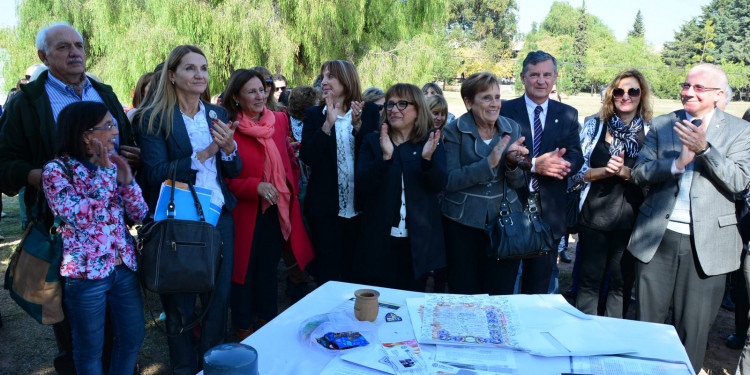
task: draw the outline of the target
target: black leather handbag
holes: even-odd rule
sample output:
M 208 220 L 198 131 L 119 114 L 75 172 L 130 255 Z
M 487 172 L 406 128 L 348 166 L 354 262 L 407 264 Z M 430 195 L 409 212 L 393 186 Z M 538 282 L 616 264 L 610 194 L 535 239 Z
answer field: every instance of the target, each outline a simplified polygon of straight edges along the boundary
M 504 192 L 499 217 L 486 228 L 490 240 L 487 250 L 487 257 L 498 260 L 525 259 L 544 256 L 557 249 L 552 232 L 548 224 L 543 221 L 534 198 L 530 196 L 523 210 L 514 212 L 510 208 L 510 203 L 507 198 L 507 184 L 504 180 Z
M 145 288 L 156 293 L 199 293 L 210 292 L 214 290 L 221 261 L 221 235 L 217 228 L 205 220 L 204 214 L 196 192 L 192 184 L 188 183 L 198 215 L 199 221 L 175 219 L 174 195 L 176 175 L 176 168 L 172 168 L 172 179 L 164 183 L 172 186 L 167 213 L 167 219 L 148 223 L 138 229 L 138 251 L 141 280 Z

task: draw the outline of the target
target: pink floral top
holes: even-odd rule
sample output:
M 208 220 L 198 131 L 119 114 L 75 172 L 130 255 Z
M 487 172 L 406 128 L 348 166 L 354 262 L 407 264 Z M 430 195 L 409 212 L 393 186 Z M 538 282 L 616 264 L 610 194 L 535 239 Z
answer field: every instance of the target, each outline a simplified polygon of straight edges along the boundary
M 135 222 L 139 222 L 147 216 L 148 209 L 140 188 L 135 182 L 127 186 L 119 186 L 116 180 L 117 170 L 115 165 L 111 168 L 98 167 L 91 170 L 74 158 L 65 156 L 55 159 L 70 168 L 68 173 L 55 161 L 49 163 L 43 168 L 42 179 L 43 189 L 49 205 L 55 215 L 60 217 L 64 223 L 60 231 L 63 242 L 63 253 L 60 274 L 65 277 L 90 279 L 94 280 L 106 278 L 114 269 L 117 256 L 132 270 L 137 270 L 135 250 L 135 241 L 129 232 L 125 220 L 125 215 Z M 72 171 L 72 180 L 68 175 Z

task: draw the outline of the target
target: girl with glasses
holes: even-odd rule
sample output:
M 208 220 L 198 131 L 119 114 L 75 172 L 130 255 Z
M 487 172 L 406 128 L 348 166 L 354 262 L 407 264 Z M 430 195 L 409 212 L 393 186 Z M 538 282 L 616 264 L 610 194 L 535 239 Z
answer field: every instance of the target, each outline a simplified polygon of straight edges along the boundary
M 64 278 L 66 316 L 72 328 L 73 357 L 77 374 L 103 374 L 102 355 L 105 336 L 105 313 L 109 310 L 115 339 L 108 374 L 133 374 L 140 347 L 145 335 L 143 308 L 137 275 L 136 244 L 126 224 L 126 218 L 134 222 L 141 222 L 149 212 L 141 191 L 126 160 L 113 152 L 118 131 L 107 108 L 101 103 L 84 101 L 71 104 L 62 110 L 58 119 L 58 157 L 44 167 L 42 175 L 43 190 L 52 212 L 63 221 L 60 231 L 63 243 L 63 252 L 60 273 Z
M 583 167 L 573 178 L 574 183 L 583 185 L 580 191 L 579 237 L 580 249 L 578 262 L 580 269 L 576 307 L 586 314 L 596 314 L 601 282 L 605 277 L 605 272 L 609 274 L 608 294 L 604 311 L 606 316 L 622 318 L 623 314 L 623 294 L 626 290 L 628 301 L 631 285 L 623 285 L 623 276 L 633 275 L 631 257 L 622 255 L 628 243 L 638 209 L 644 198 L 641 188 L 632 183 L 630 171 L 637 158 L 652 116 L 650 86 L 640 71 L 632 69 L 619 73 L 606 90 L 601 111 L 583 125 L 580 138 L 584 159 Z

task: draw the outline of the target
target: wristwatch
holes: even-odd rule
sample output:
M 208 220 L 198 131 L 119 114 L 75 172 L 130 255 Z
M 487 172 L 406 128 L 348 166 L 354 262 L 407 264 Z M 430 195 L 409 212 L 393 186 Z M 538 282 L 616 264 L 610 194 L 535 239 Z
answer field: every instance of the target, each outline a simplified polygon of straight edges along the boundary
M 697 153 L 696 152 L 696 156 L 701 156 L 703 155 L 710 150 L 710 143 L 707 142 L 707 143 L 706 147 L 701 150 Z

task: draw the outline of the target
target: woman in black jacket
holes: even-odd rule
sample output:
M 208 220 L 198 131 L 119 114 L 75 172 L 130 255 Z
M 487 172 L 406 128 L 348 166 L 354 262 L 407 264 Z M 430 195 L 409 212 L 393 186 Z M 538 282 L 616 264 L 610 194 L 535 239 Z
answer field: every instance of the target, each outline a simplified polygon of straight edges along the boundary
M 386 94 L 384 121 L 379 134 L 373 133 L 365 135 L 357 163 L 356 182 L 365 197 L 365 207 L 355 260 L 355 268 L 364 283 L 400 289 L 417 290 L 422 286 L 417 280 L 421 278 L 430 270 L 445 267 L 445 255 L 441 217 L 437 196 L 444 187 L 447 179 L 445 152 L 440 140 L 440 130 L 433 132 L 433 122 L 432 117 L 419 88 L 409 84 L 396 84 L 390 88 Z
M 360 204 L 356 203 L 355 180 L 355 159 L 364 134 L 373 132 L 378 128 L 379 108 L 374 103 L 361 101 L 361 88 L 356 68 L 351 62 L 337 60 L 325 62 L 321 67 L 322 87 L 325 105 L 312 107 L 304 113 L 300 158 L 310 169 L 304 212 L 309 225 L 311 240 L 316 253 L 313 272 L 319 284 L 332 280 L 353 281 L 352 256 L 360 224 L 359 216 Z

